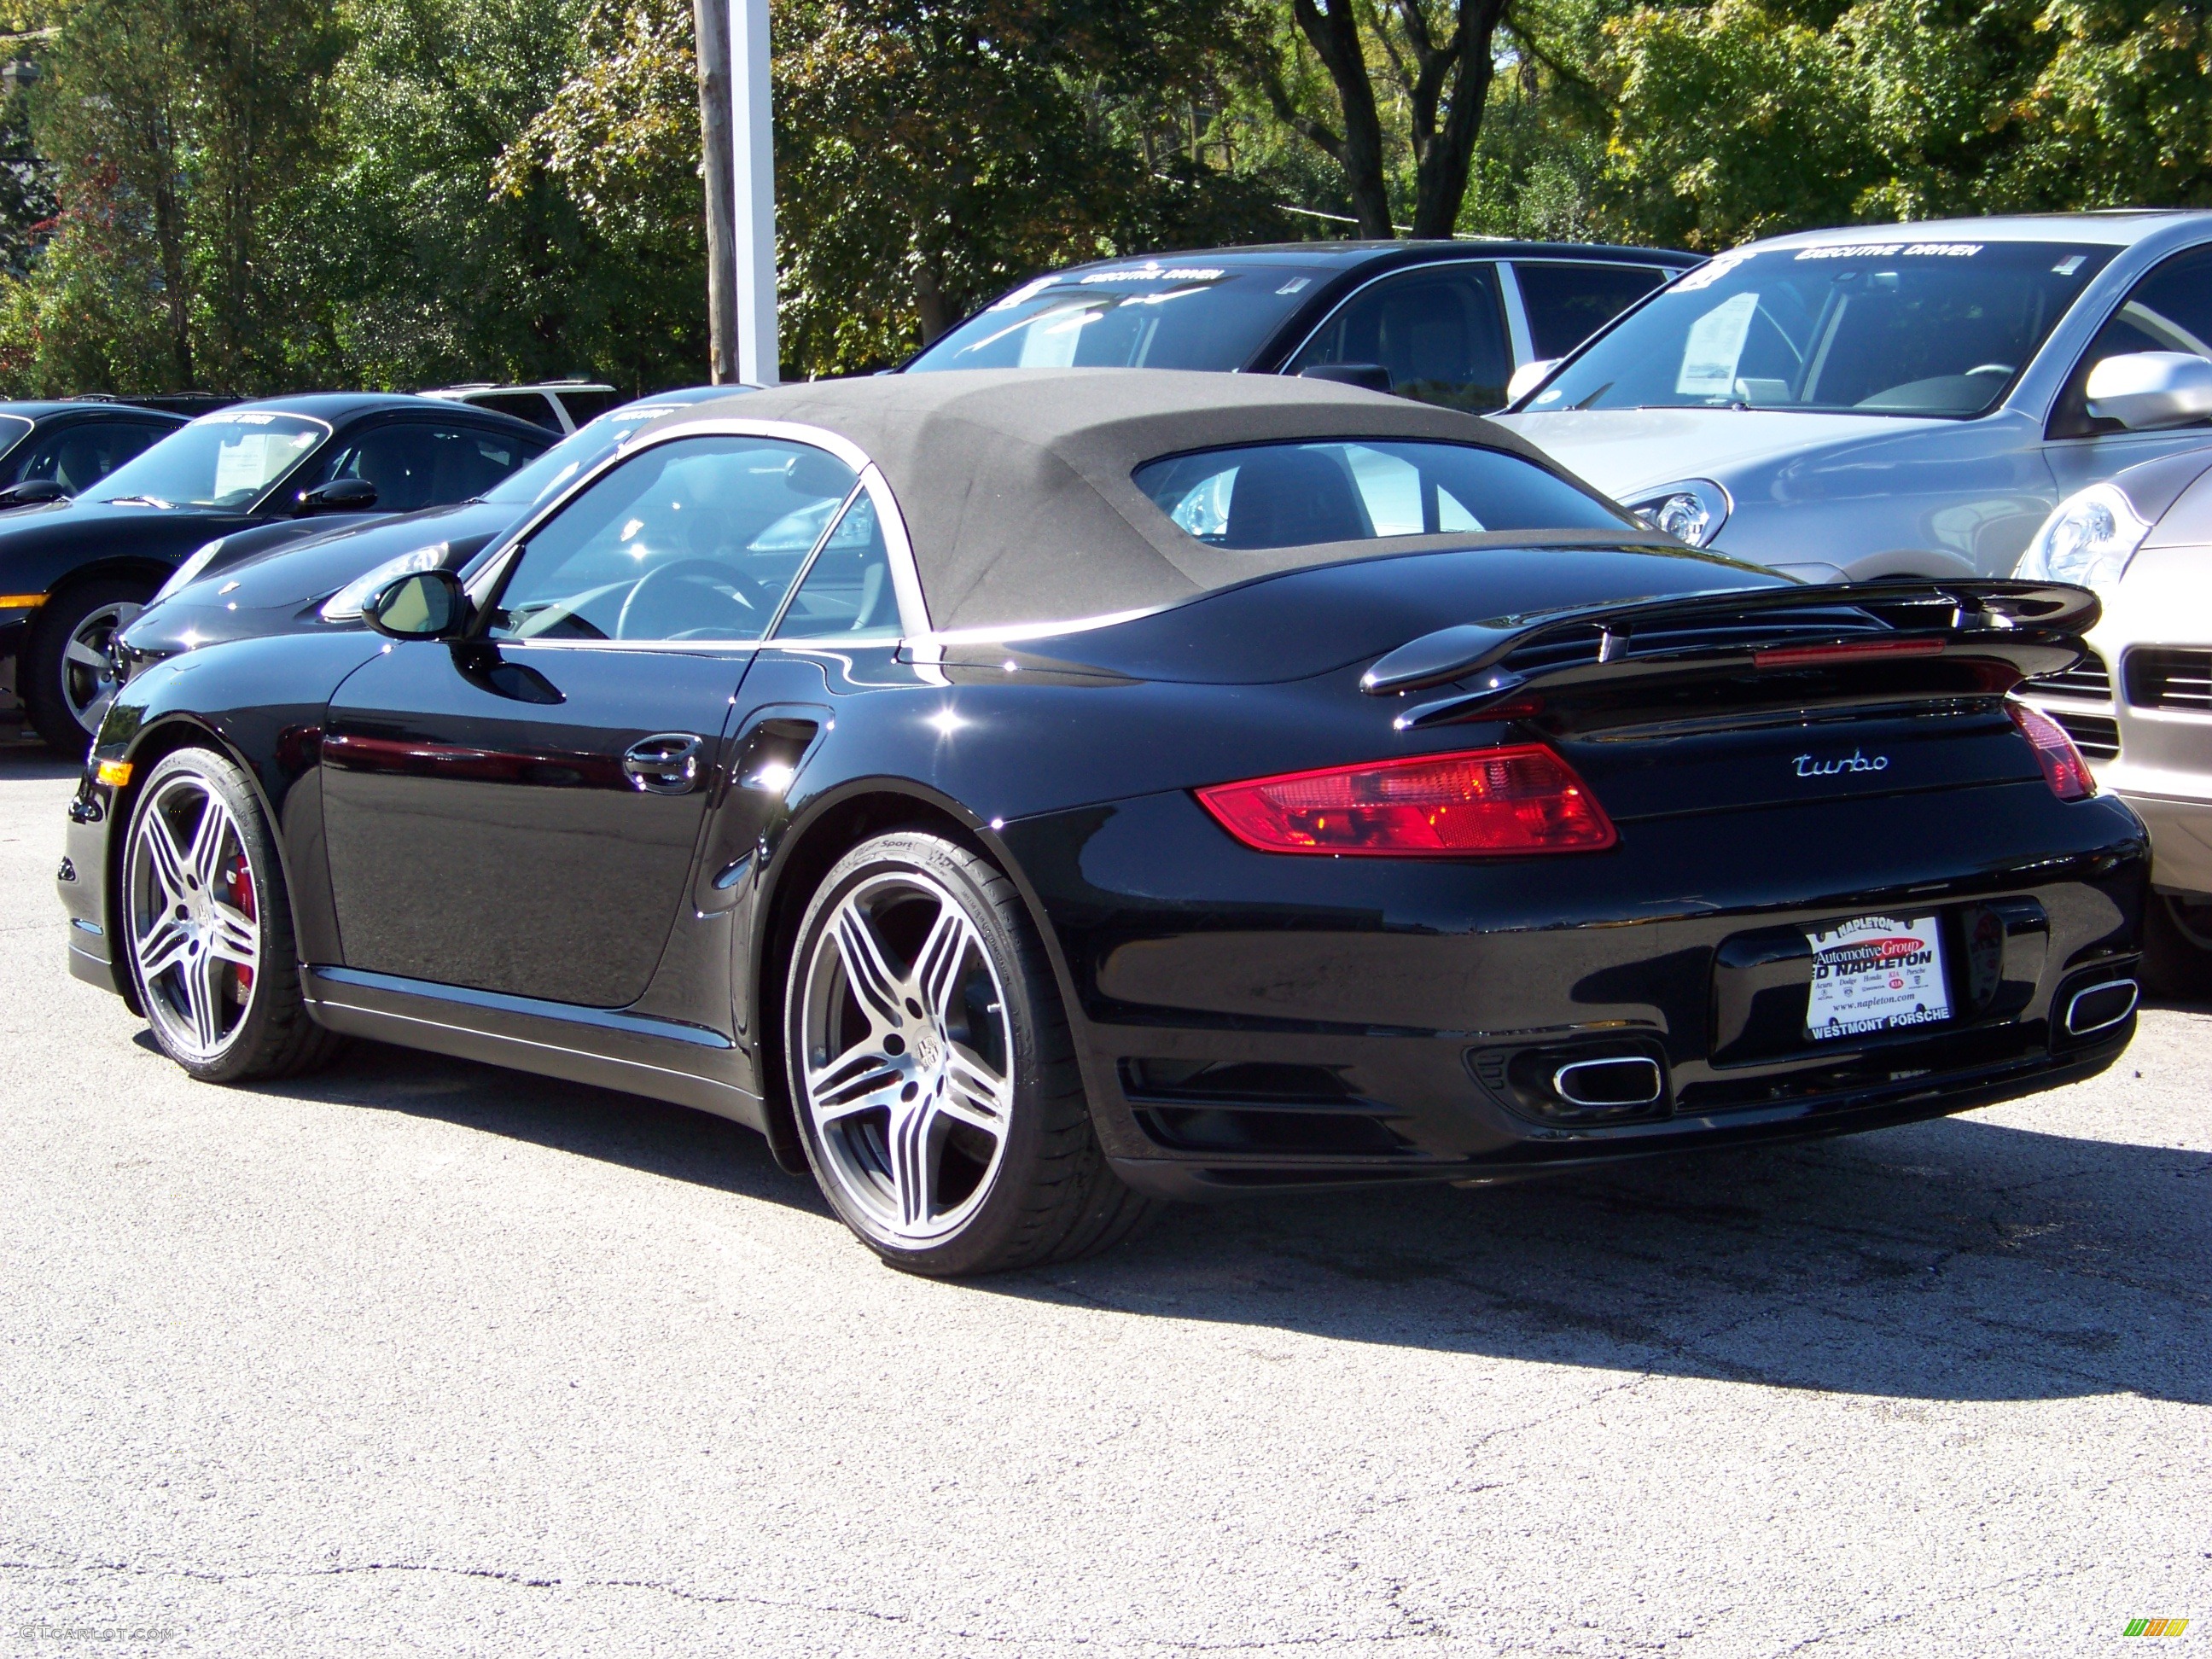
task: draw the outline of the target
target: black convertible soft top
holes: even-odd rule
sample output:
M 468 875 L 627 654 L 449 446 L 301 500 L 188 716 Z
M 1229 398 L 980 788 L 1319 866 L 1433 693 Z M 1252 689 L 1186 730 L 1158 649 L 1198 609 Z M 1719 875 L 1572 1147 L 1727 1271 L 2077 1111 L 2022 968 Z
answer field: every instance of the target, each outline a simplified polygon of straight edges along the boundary
M 877 463 L 899 500 L 934 629 L 945 631 L 1029 626 L 1158 608 L 1255 577 L 1345 559 L 1497 543 L 1520 544 L 1680 544 L 1622 516 L 1618 532 L 1571 531 L 1413 537 L 1257 550 L 1215 547 L 1183 533 L 1133 483 L 1135 468 L 1164 456 L 1251 443 L 1327 439 L 1429 440 L 1476 445 L 1521 456 L 1557 474 L 1559 469 L 1517 436 L 1474 416 L 1333 383 L 1272 376 L 1129 369 L 1010 369 L 887 375 L 787 386 L 672 413 L 668 426 L 720 416 L 815 425 L 846 437 Z

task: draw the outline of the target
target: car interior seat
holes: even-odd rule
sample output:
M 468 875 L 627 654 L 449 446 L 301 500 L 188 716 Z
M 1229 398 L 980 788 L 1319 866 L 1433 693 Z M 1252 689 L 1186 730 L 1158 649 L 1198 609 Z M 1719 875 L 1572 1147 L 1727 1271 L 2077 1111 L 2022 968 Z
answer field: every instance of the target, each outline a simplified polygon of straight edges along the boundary
M 1367 538 L 1374 532 L 1347 468 L 1331 452 L 1291 445 L 1259 448 L 1241 458 L 1231 491 L 1226 525 L 1220 546 L 1254 549 L 1295 546 Z

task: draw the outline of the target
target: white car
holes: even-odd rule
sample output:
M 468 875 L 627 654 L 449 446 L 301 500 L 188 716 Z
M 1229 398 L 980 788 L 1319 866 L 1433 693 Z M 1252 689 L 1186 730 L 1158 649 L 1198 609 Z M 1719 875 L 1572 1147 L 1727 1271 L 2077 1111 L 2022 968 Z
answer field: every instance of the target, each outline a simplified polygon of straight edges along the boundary
M 1817 580 L 2003 574 L 2060 499 L 2138 462 L 2203 442 L 2212 391 L 2212 212 L 2129 212 L 1955 221 L 1806 233 L 1745 245 L 1678 278 L 1580 347 L 1498 419 L 1583 477 L 1694 544 Z
M 2071 580 L 2094 588 L 2104 600 L 2104 617 L 2087 637 L 2093 652 L 2070 671 L 2029 683 L 2024 695 L 2069 732 L 2102 785 L 2131 805 L 2152 830 L 2154 903 L 2146 927 L 2146 967 L 2154 986 L 2166 991 L 2212 992 L 2212 445 L 2135 466 L 2069 497 L 2051 516 L 2021 560 L 2016 574 L 2026 579 Z
M 518 417 L 560 434 L 571 434 L 604 412 L 627 401 L 628 395 L 606 384 L 576 379 L 538 383 L 472 383 L 423 391 L 422 396 L 469 404 Z

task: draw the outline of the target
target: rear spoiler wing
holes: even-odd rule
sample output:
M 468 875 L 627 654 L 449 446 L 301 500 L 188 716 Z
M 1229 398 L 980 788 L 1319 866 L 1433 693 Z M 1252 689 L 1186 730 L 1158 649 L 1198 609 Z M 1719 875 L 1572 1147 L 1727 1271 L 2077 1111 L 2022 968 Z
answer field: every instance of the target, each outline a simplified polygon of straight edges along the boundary
M 1957 656 L 2003 659 L 2026 677 L 2063 668 L 2080 658 L 2080 638 L 2102 614 L 2100 599 L 2087 589 L 2062 584 L 2008 580 L 1901 580 L 1857 584 L 1790 585 L 1753 590 L 1734 589 L 1569 608 L 1456 625 L 1417 637 L 1382 656 L 1362 675 L 1361 690 L 1371 696 L 1394 696 L 1469 680 L 1459 696 L 1409 710 L 1395 721 L 1400 730 L 1467 717 L 1536 683 L 1600 679 L 1621 670 L 1735 667 L 1753 670 L 1805 668 L 1892 657 Z M 1506 659 L 1530 647 L 1596 635 L 1595 657 L 1515 671 Z M 1637 649 L 1638 634 L 1665 635 L 1655 648 Z

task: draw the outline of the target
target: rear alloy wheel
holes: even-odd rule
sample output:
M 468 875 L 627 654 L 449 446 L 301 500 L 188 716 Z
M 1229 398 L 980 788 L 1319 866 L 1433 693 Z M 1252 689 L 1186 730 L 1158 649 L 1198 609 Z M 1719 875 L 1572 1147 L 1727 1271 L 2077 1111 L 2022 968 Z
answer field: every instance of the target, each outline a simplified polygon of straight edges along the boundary
M 129 969 L 160 1048 L 188 1072 L 205 1080 L 226 1082 L 295 1072 L 326 1055 L 335 1040 L 309 1021 L 301 995 L 284 884 L 260 809 L 242 773 L 224 757 L 203 749 L 185 749 L 161 761 L 141 789 L 131 817 L 123 874 L 123 920 Z
M 88 582 L 60 592 L 41 609 L 22 664 L 21 694 L 32 722 L 47 744 L 58 753 L 82 757 L 97 732 L 118 688 L 109 645 L 143 611 L 149 595 L 143 583 L 110 580 Z
M 1088 1254 L 1126 1237 L 1152 1207 L 1114 1176 L 1097 1144 L 1056 988 L 1012 884 L 975 854 L 932 835 L 908 831 L 878 837 L 851 851 L 825 878 L 799 927 L 786 1002 L 787 1067 L 804 1142 L 819 1185 L 843 1221 L 887 1261 L 911 1271 L 944 1276 L 988 1272 Z

